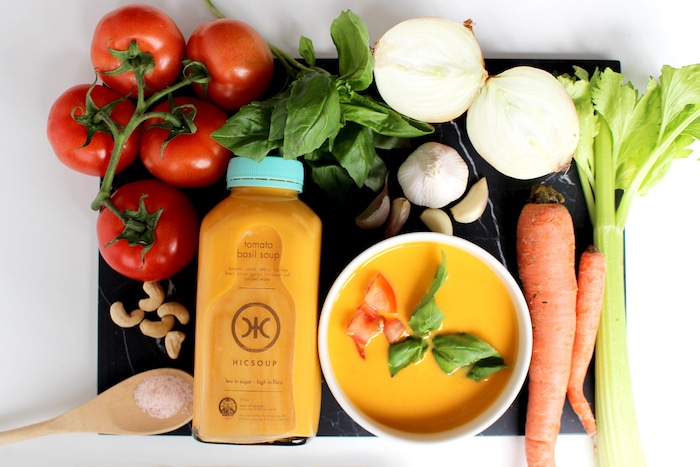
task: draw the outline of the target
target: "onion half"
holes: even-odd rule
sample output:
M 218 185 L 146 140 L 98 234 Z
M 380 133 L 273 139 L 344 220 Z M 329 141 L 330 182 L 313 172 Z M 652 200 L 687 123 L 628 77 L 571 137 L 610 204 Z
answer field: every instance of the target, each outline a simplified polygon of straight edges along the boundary
M 461 23 L 438 17 L 420 17 L 402 21 L 387 31 L 374 46 L 375 67 L 374 72 L 375 82 L 379 93 L 384 101 L 395 110 L 409 117 L 431 123 L 443 123 L 461 116 L 469 107 L 479 93 L 487 77 L 482 52 L 472 30 L 471 20 Z
M 579 138 L 579 124 L 577 111 L 569 94 L 553 75 L 536 67 L 518 66 L 507 70 L 498 75 L 489 77 L 479 95 L 471 105 L 467 114 L 466 125 L 468 136 L 479 155 L 501 173 L 516 179 L 529 180 L 566 169 L 570 166 Z

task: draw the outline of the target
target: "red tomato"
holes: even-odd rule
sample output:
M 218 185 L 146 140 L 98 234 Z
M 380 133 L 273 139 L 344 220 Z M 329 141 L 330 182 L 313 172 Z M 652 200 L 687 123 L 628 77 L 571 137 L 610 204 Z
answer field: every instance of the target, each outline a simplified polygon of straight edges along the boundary
M 145 167 L 155 176 L 161 180 L 178 187 L 206 187 L 218 181 L 225 175 L 232 153 L 209 136 L 226 122 L 227 115 L 221 108 L 209 102 L 189 97 L 178 97 L 173 100 L 177 106 L 190 105 L 195 108 L 182 107 L 182 111 L 190 116 L 195 109 L 193 122 L 197 129 L 194 133 L 182 132 L 182 128 L 173 128 L 172 133 L 178 135 L 171 139 L 171 130 L 160 126 L 150 126 L 154 124 L 162 124 L 163 119 L 149 119 L 145 124 L 141 139 L 140 155 Z M 170 112 L 170 102 L 164 102 L 152 109 L 157 112 Z M 163 143 L 168 140 L 164 148 Z
M 154 229 L 146 228 L 146 236 L 153 235 L 151 248 L 144 252 L 143 243 L 148 243 L 149 239 L 144 237 L 135 241 L 135 246 L 130 246 L 129 241 L 123 238 L 116 240 L 124 231 L 124 222 L 110 210 L 103 207 L 98 215 L 97 224 L 97 236 L 100 253 L 108 265 L 119 273 L 134 280 L 143 281 L 157 281 L 169 278 L 187 266 L 194 257 L 198 247 L 199 218 L 191 201 L 181 191 L 158 180 L 141 180 L 124 185 L 116 190 L 110 198 L 113 205 L 120 211 L 139 210 L 140 201 L 144 195 L 143 202 L 146 212 L 151 215 L 162 209 Z
M 370 341 L 377 335 L 382 332 L 385 321 L 383 317 L 375 314 L 368 313 L 360 309 L 356 313 L 347 325 L 345 333 L 353 339 L 357 350 L 361 358 L 366 359 L 365 350 Z
M 389 343 L 394 343 L 398 342 L 408 335 L 407 329 L 405 324 L 398 318 L 395 318 L 385 323 L 383 330 L 384 334 L 386 338 Z
M 64 92 L 54 103 L 49 112 L 47 127 L 47 137 L 58 159 L 67 166 L 79 172 L 95 176 L 104 176 L 114 147 L 112 135 L 106 125 L 88 118 L 91 131 L 96 131 L 87 146 L 88 127 L 72 118 L 86 116 L 86 96 L 91 85 L 81 84 L 72 87 Z M 140 138 L 140 127 L 131 134 L 122 150 L 116 172 L 121 171 L 135 160 L 138 154 Z M 101 85 L 95 85 L 90 94 L 97 107 L 102 107 L 121 98 L 119 94 Z M 124 100 L 112 110 L 111 117 L 117 124 L 125 126 L 135 111 L 135 104 L 129 100 Z
M 364 301 L 360 308 L 367 307 L 375 313 L 379 313 L 396 314 L 397 310 L 396 299 L 393 289 L 386 278 L 381 273 L 377 273 L 368 285 L 365 295 Z
M 128 50 L 131 41 L 137 41 L 140 51 L 152 55 L 154 67 L 145 74 L 146 95 L 150 95 L 153 91 L 159 91 L 176 82 L 180 74 L 185 46 L 185 38 L 172 18 L 157 8 L 141 4 L 131 4 L 113 10 L 100 19 L 94 31 L 90 51 L 92 63 L 106 85 L 123 95 L 136 95 L 136 80 L 133 71 L 112 75 L 103 73 L 119 68 L 123 61 L 111 55 L 109 49 L 123 51 Z M 139 57 L 136 61 L 143 61 L 143 57 Z
M 203 23 L 194 30 L 187 43 L 185 54 L 186 58 L 202 62 L 206 65 L 212 78 L 208 85 L 206 95 L 200 85 L 192 85 L 200 97 L 205 97 L 228 111 L 235 110 L 261 97 L 267 89 L 272 79 L 274 68 L 273 56 L 267 43 L 257 31 L 246 23 L 230 18 L 220 18 Z

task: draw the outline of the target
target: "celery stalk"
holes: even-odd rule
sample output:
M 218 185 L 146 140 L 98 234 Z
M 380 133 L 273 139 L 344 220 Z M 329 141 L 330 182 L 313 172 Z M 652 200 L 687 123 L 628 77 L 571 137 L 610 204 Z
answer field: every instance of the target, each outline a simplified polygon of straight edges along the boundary
M 565 75 L 558 78 L 569 92 L 578 110 L 581 131 L 579 145 L 574 159 L 579 173 L 594 233 L 594 243 L 606 256 L 607 269 L 605 298 L 596 344 L 595 375 L 595 389 L 597 428 L 597 463 L 601 466 L 617 466 L 626 465 L 641 467 L 646 465 L 636 417 L 627 345 L 624 256 L 624 227 L 634 198 L 648 192 L 667 172 L 673 159 L 690 155 L 688 146 L 700 136 L 700 63 L 676 69 L 664 65 L 658 81 L 650 78 L 645 94 L 640 95 L 622 75 L 609 69 L 595 71 L 590 77 L 584 70 L 576 68 L 574 76 Z

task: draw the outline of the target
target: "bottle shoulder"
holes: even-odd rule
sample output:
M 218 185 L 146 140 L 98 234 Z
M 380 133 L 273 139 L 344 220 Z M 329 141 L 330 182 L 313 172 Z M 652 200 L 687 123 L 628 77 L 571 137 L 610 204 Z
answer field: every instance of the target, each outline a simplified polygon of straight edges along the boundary
M 317 214 L 306 204 L 297 197 L 256 196 L 251 194 L 239 195 L 233 193 L 220 202 L 211 210 L 207 213 L 202 222 L 202 231 L 217 228 L 222 224 L 233 223 L 238 225 L 250 222 L 260 222 L 272 224 L 290 224 L 308 225 L 310 229 L 320 227 L 321 221 Z

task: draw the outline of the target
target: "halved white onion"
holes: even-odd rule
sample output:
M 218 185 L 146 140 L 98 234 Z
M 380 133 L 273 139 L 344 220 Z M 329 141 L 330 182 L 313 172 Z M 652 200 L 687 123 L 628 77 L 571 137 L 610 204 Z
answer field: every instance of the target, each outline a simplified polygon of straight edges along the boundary
M 525 180 L 536 178 L 568 168 L 578 144 L 579 132 L 578 114 L 570 95 L 551 73 L 531 66 L 518 66 L 488 78 L 480 93 L 470 107 L 467 114 L 466 125 L 468 135 L 476 151 L 498 171 L 513 178 Z
M 374 72 L 375 82 L 382 99 L 395 110 L 409 117 L 431 123 L 444 123 L 460 116 L 469 108 L 487 78 L 482 52 L 471 28 L 471 21 L 461 23 L 438 17 L 420 17 L 402 21 L 387 31 L 376 43 L 374 49 L 375 68 Z

